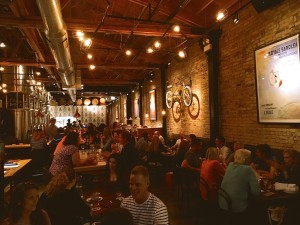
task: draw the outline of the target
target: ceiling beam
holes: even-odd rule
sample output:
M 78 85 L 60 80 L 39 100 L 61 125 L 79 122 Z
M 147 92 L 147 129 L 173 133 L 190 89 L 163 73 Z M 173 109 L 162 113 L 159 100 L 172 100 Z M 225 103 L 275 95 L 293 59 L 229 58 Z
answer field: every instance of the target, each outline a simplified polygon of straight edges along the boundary
M 161 67 L 163 65 L 157 64 L 102 64 L 98 65 L 95 63 L 96 68 L 105 69 L 125 69 L 138 70 L 157 69 Z M 23 64 L 21 65 L 27 66 L 31 66 L 36 67 L 45 66 L 54 67 L 56 66 L 55 62 L 41 62 L 37 63 L 36 61 L 32 60 L 16 59 L 0 58 L 0 65 L 5 66 L 13 66 Z M 90 64 L 75 63 L 75 67 L 78 69 L 83 68 L 89 68 Z
M 193 26 L 199 27 L 201 25 L 199 20 L 199 23 L 194 22 L 197 21 L 198 21 L 197 18 L 194 17 L 189 14 L 183 12 L 179 12 L 175 17 L 177 20 L 187 24 L 191 24 Z M 162 14 L 169 16 L 171 14 L 172 10 L 173 9 L 165 7 L 161 6 L 163 7 L 159 7 L 158 11 Z M 148 6 L 148 3 L 146 1 L 142 0 L 129 0 L 132 2 L 136 4 L 138 4 L 142 6 Z
M 131 81 L 123 79 L 122 80 L 118 79 L 81 79 L 81 83 L 85 85 L 93 86 L 101 84 L 102 85 L 111 85 L 109 86 L 116 85 L 135 85 L 138 83 L 138 79 L 137 81 Z M 37 78 L 36 81 L 39 81 L 45 83 L 53 83 L 53 81 L 48 79 L 49 78 Z M 61 81 L 58 82 L 61 83 Z
M 36 28 L 43 29 L 43 23 L 41 17 L 26 17 L 20 18 L 4 17 L 0 16 L 0 26 L 9 26 L 21 28 Z M 99 28 L 98 32 L 110 33 L 113 34 L 117 33 L 130 35 L 132 28 L 132 22 L 128 21 L 115 22 L 110 25 L 107 18 L 107 23 L 103 25 Z M 161 36 L 165 34 L 167 26 L 163 25 L 144 24 L 140 23 L 138 27 L 134 31 L 134 35 L 147 36 Z M 65 21 L 68 31 L 75 31 L 80 30 L 84 32 L 94 32 L 98 24 L 91 24 L 91 21 L 70 19 L 66 18 Z M 181 33 L 177 33 L 170 29 L 166 34 L 172 37 L 180 38 L 184 37 L 191 38 L 199 38 L 207 30 L 189 27 L 181 27 Z M 184 35 L 183 37 L 182 32 Z

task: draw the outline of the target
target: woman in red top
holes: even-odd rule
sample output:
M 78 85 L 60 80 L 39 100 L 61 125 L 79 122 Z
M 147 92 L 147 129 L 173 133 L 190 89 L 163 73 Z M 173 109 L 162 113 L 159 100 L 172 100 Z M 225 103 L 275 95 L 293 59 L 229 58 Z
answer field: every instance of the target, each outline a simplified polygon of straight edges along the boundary
M 209 190 L 205 190 L 207 189 L 201 182 L 200 185 L 200 189 L 201 195 L 203 200 L 212 200 L 216 199 L 219 188 L 223 177 L 225 173 L 226 168 L 220 163 L 218 149 L 213 147 L 207 148 L 206 159 L 202 162 L 201 166 L 200 170 L 201 170 L 200 174 L 201 178 L 202 178 L 207 182 Z

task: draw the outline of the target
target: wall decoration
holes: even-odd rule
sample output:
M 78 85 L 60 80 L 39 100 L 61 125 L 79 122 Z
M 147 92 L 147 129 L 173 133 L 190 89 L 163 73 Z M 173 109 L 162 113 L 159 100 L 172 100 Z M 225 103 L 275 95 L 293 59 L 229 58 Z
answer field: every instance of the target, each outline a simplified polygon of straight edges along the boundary
M 124 117 L 126 121 L 127 119 L 127 105 L 126 104 L 128 103 L 124 102 L 123 107 L 124 113 Z
M 135 99 L 134 102 L 134 117 L 137 118 L 139 117 L 139 99 Z
M 75 119 L 73 116 L 75 115 L 77 108 L 77 112 L 82 116 L 79 118 L 83 123 L 93 123 L 97 126 L 98 126 L 102 123 L 106 123 L 107 118 L 106 117 L 106 106 L 82 106 L 78 107 L 72 106 L 51 106 L 49 107 L 50 113 L 50 118 L 55 117 L 53 118 L 60 117 L 71 117 Z
M 300 123 L 300 83 L 299 44 L 299 35 L 295 35 L 293 36 L 266 46 L 255 51 L 256 73 L 257 98 L 258 116 L 258 121 L 261 123 Z
M 120 105 L 116 104 L 116 113 L 115 118 L 118 119 L 119 117 L 119 106 Z
M 149 116 L 150 120 L 155 120 L 157 119 L 156 110 L 156 91 L 155 89 L 150 91 L 149 92 L 149 107 L 150 105 Z
M 192 103 L 188 108 L 188 112 L 190 116 L 193 120 L 197 119 L 200 113 L 200 102 L 199 97 L 195 94 L 193 92 L 192 97 Z

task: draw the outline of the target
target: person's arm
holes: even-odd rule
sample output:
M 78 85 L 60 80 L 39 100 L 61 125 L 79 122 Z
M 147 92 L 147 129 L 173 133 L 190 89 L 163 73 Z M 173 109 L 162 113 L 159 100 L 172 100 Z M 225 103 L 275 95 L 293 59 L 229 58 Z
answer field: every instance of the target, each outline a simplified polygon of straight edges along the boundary
M 72 154 L 72 160 L 73 166 L 77 167 L 78 166 L 82 166 L 86 165 L 91 164 L 94 162 L 94 159 L 90 157 L 86 159 L 80 159 L 79 151 L 78 150 L 76 151 Z
M 249 178 L 249 182 L 250 192 L 253 196 L 257 196 L 261 194 L 261 192 L 260 188 L 259 183 L 255 174 L 255 173 L 251 167 L 249 167 L 247 177 Z
M 44 221 L 44 225 L 51 225 L 51 222 L 47 212 L 46 211 L 42 209 L 41 212 L 42 210 L 42 216 Z
M 164 206 L 160 208 L 156 211 L 155 216 L 155 224 L 158 225 L 168 225 L 169 223 L 168 218 L 168 214 L 166 206 Z
M 200 172 L 200 168 L 197 168 L 190 166 L 187 159 L 184 159 L 181 165 L 182 168 L 185 168 L 193 170 L 197 172 Z

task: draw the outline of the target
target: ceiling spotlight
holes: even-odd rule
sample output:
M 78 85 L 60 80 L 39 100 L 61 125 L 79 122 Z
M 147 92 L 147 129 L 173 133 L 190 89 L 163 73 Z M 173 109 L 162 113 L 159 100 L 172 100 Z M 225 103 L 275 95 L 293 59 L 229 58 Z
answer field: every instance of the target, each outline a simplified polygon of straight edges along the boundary
M 128 49 L 128 50 L 125 51 L 125 54 L 128 56 L 132 55 L 132 51 Z
M 3 83 L 2 86 L 4 88 L 8 87 L 7 86 L 7 84 Z
M 7 90 L 5 89 L 3 89 L 3 93 L 7 93 Z
M 154 47 L 157 49 L 159 49 L 161 47 L 161 43 L 159 41 L 155 41 L 154 43 Z
M 168 66 L 171 65 L 171 62 L 168 62 L 167 64 Z
M 83 42 L 83 44 L 85 48 L 89 48 L 91 46 L 92 42 L 91 38 L 86 38 Z
M 1 42 L 0 45 L 1 49 L 2 48 L 6 47 L 5 43 Z
M 181 58 L 185 58 L 186 56 L 186 51 L 182 50 L 181 50 L 178 52 L 178 56 Z
M 41 73 L 38 71 L 36 73 L 37 76 L 40 76 Z
M 151 80 L 150 78 L 150 82 L 153 82 L 152 78 Z
M 225 9 L 220 10 L 217 14 L 216 19 L 218 21 L 223 21 L 221 20 L 225 19 L 226 15 L 227 17 L 228 11 Z
M 235 14 L 234 19 L 233 17 L 233 21 L 236 25 L 239 21 L 239 19 L 238 14 Z
M 5 69 L 5 68 L 1 66 L 0 69 L 0 71 L 4 71 Z
M 88 67 L 92 70 L 96 69 L 95 68 L 95 65 L 91 65 Z
M 88 59 L 92 59 L 93 57 L 93 55 L 92 54 L 88 54 L 87 57 Z
M 153 48 L 149 47 L 148 47 L 146 51 L 146 52 L 150 54 L 154 52 Z
M 84 35 L 85 34 L 81 31 L 77 31 L 76 34 L 77 37 L 83 37 Z
M 134 91 L 136 90 L 132 90 L 132 93 L 136 92 Z
M 180 32 L 180 26 L 179 25 L 175 25 L 173 28 L 173 31 L 176 32 Z

